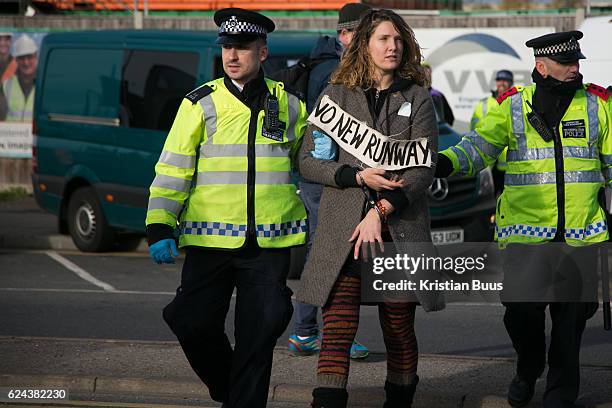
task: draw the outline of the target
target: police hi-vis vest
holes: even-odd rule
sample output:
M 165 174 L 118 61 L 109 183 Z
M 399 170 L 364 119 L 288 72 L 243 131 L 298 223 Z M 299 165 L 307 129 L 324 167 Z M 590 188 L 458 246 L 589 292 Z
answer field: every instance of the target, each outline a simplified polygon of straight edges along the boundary
M 498 97 L 499 105 L 493 107 L 475 129 L 464 137 L 460 143 L 442 152 L 452 161 L 456 173 L 473 175 L 486 166 L 492 164 L 507 145 L 507 168 L 504 191 L 498 199 L 496 217 L 496 238 L 501 243 L 538 243 L 552 240 L 557 232 L 558 215 L 557 194 L 557 172 L 561 175 L 560 180 L 564 186 L 564 238 L 569 245 L 579 246 L 608 240 L 608 235 L 605 214 L 598 202 L 598 191 L 605 185 L 609 185 L 612 179 L 612 98 L 603 88 L 593 85 L 586 85 L 576 93 L 556 130 L 561 142 L 558 149 L 562 155 L 563 169 L 556 169 L 554 141 L 545 142 L 527 120 L 526 116 L 531 110 L 527 102 L 531 103 L 536 87 L 532 85 L 528 87 L 515 87 Z
M 470 130 L 474 130 L 477 125 L 486 115 L 489 110 L 494 106 L 498 104 L 496 99 L 491 96 L 486 97 L 478 101 L 475 107 L 470 123 Z
M 490 96 L 480 100 L 476 105 L 471 119 L 470 126 L 470 130 L 473 131 L 481 120 L 485 117 L 488 111 L 493 107 L 498 105 L 497 99 L 492 96 Z M 506 172 L 507 168 L 507 160 L 506 162 L 507 147 L 499 156 L 497 161 L 495 165 L 498 170 Z
M 291 158 L 298 149 L 306 124 L 307 114 L 305 104 L 295 96 L 285 91 L 282 83 L 265 79 L 270 93 L 274 93 L 279 100 L 280 121 L 284 123 L 284 130 L 273 135 L 263 132 L 264 110 L 252 116 L 250 108 L 230 93 L 221 77 L 204 85 L 210 88 L 195 98 L 189 99 L 196 91 L 183 100 L 155 168 L 156 176 L 151 186 L 146 224 L 160 223 L 175 227 L 180 212 L 180 246 L 192 245 L 205 247 L 237 249 L 244 245 L 248 236 L 255 236 L 261 248 L 283 248 L 304 244 L 307 229 L 305 209 L 291 180 Z
M 8 122 L 28 122 L 32 120 L 33 112 L 34 96 L 35 92 L 33 87 L 32 89 L 27 97 L 24 95 L 18 80 L 17 76 L 13 76 L 4 82 L 3 87 L 4 94 L 6 98 L 8 106 L 8 110 L 6 120 Z

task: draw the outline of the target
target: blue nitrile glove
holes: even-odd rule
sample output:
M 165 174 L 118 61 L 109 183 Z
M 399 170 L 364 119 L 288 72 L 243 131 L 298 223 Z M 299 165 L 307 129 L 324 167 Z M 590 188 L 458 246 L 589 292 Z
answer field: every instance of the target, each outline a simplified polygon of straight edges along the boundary
M 311 153 L 314 158 L 324 160 L 335 160 L 337 153 L 337 145 L 329 136 L 322 132 L 315 130 L 312 135 L 314 140 L 315 148 Z
M 164 239 L 155 243 L 149 247 L 150 256 L 157 264 L 166 263 L 175 263 L 174 258 L 178 256 L 177 248 L 174 239 Z

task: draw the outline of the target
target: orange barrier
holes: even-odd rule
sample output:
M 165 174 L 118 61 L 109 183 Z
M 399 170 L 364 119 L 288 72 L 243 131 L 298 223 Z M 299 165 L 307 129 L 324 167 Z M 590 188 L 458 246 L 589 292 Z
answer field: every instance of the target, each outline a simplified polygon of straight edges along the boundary
M 216 10 L 228 7 L 236 7 L 255 10 L 337 10 L 344 5 L 346 1 L 312 0 L 306 1 L 300 0 L 296 1 L 286 0 L 266 0 L 254 1 L 236 0 L 232 1 L 214 0 L 148 0 L 148 9 L 152 11 L 199 11 Z M 32 3 L 46 9 L 68 10 L 109 10 L 113 11 L 132 10 L 135 2 L 128 0 L 33 0 Z M 143 11 L 145 2 L 142 0 L 138 0 L 138 8 Z

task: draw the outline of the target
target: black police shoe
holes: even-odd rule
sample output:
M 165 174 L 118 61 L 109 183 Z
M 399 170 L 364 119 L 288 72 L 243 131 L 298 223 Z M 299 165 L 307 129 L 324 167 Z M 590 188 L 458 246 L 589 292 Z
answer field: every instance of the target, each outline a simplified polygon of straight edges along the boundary
M 532 398 L 534 394 L 535 384 L 536 380 L 534 379 L 532 380 L 521 377 L 517 374 L 513 379 L 509 385 L 507 398 L 509 404 L 513 407 L 523 407 L 527 405 Z

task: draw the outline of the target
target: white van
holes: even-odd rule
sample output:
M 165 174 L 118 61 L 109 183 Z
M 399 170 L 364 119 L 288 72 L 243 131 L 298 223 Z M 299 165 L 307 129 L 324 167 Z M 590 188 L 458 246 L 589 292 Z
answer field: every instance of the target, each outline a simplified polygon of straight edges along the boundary
M 582 52 L 588 59 L 582 60 L 580 70 L 583 75 L 585 82 L 593 83 L 605 87 L 612 85 L 612 47 L 609 43 L 612 38 L 612 15 L 588 18 L 581 24 L 579 30 L 583 32 L 584 36 L 580 43 Z

